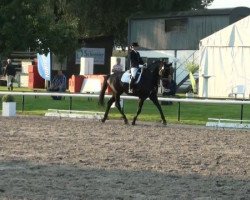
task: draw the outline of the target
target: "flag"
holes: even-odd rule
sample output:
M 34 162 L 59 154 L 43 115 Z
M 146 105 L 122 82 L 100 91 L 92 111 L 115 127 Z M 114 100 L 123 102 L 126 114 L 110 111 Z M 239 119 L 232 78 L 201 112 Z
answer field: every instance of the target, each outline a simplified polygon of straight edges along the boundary
M 196 82 L 194 77 L 191 71 L 189 74 L 190 80 L 192 87 L 193 92 L 195 93 L 197 89 L 196 86 Z
M 40 76 L 44 79 L 50 81 L 51 77 L 51 60 L 50 53 L 47 54 L 47 56 L 43 54 L 39 54 L 38 52 L 37 56 L 38 64 L 38 71 Z

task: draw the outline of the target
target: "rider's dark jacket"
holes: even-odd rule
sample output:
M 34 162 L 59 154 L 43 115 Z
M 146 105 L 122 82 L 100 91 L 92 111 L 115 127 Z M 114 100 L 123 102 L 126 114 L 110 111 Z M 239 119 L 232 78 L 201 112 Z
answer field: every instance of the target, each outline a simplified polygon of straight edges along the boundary
M 132 67 L 138 68 L 140 63 L 142 66 L 144 63 L 141 57 L 140 56 L 139 52 L 135 51 L 136 50 L 131 50 L 130 54 L 130 58 L 131 66 Z

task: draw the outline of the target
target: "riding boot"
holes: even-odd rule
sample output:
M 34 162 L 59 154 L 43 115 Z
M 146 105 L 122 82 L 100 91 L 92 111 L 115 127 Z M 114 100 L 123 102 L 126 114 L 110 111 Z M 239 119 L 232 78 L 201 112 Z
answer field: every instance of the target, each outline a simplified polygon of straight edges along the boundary
M 133 93 L 133 89 L 135 82 L 135 78 L 131 77 L 129 85 L 129 93 Z

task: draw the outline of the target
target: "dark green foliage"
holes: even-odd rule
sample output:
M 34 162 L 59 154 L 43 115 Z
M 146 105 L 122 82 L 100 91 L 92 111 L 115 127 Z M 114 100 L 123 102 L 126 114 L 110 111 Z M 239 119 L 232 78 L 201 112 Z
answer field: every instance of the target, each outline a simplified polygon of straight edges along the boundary
M 10 95 L 3 95 L 2 100 L 2 102 L 15 102 L 15 100 L 14 96 Z
M 0 1 L 0 26 L 1 30 L 0 35 L 0 54 L 7 57 L 13 50 L 26 50 L 30 49 L 42 53 L 48 53 L 49 50 L 55 53 L 60 58 L 67 56 L 71 51 L 75 50 L 76 44 L 78 37 L 78 19 L 73 15 L 67 12 L 67 1 L 39 0 L 34 1 L 32 0 L 14 0 L 10 1 Z M 54 4 L 64 7 L 63 13 L 58 14 L 54 9 Z
M 148 14 L 153 13 L 189 10 L 203 8 L 214 0 L 34 0 L 0 0 L 0 56 L 6 56 L 14 50 L 27 50 L 29 49 L 43 53 L 47 53 L 49 50 L 56 54 L 61 59 L 70 54 L 77 48 L 79 38 L 93 37 L 98 36 L 114 36 L 116 45 L 123 47 L 127 46 L 127 34 L 128 20 L 133 14 L 144 13 Z

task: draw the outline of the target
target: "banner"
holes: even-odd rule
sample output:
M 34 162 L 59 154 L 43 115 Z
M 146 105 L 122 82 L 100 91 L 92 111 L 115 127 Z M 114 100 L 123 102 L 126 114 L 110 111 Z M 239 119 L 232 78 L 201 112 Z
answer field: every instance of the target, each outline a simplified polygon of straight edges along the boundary
M 103 65 L 105 64 L 105 48 L 81 48 L 76 51 L 76 57 L 75 64 L 80 64 L 80 61 L 81 57 L 90 58 L 94 58 L 94 64 Z
M 48 53 L 47 56 L 43 54 L 37 54 L 38 68 L 39 75 L 44 79 L 50 81 L 51 77 L 51 60 L 50 53 Z

